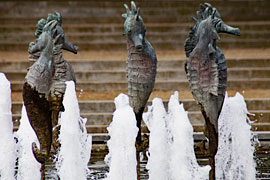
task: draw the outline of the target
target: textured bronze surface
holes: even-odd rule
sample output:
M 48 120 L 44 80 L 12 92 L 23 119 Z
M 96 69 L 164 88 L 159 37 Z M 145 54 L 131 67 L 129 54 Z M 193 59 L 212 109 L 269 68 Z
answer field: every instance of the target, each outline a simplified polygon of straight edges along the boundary
M 210 154 L 209 162 L 211 166 L 211 170 L 209 176 L 210 180 L 215 180 L 215 157 L 218 146 L 218 119 L 223 105 L 227 84 L 227 73 L 226 60 L 222 51 L 216 45 L 216 41 L 221 39 L 217 33 L 227 33 L 235 35 L 240 35 L 240 31 L 238 28 L 234 28 L 227 25 L 222 21 L 219 12 L 208 3 L 200 4 L 200 11 L 197 11 L 197 18 L 192 18 L 195 24 L 191 29 L 189 36 L 185 44 L 185 51 L 188 58 L 185 64 L 185 69 L 193 96 L 197 103 L 201 106 L 201 110 L 205 120 L 205 129 L 204 133 L 209 140 L 209 156 Z
M 156 55 L 154 50 L 150 43 L 145 39 L 145 35 L 146 29 L 142 18 L 140 15 L 140 8 L 137 9 L 135 4 L 132 0 L 131 5 L 131 11 L 125 3 L 124 6 L 127 12 L 121 16 L 125 17 L 124 29 L 124 33 L 127 39 L 127 48 L 128 52 L 127 65 L 126 72 L 127 70 L 128 88 L 129 102 L 135 113 L 137 122 L 137 126 L 139 130 L 136 141 L 137 157 L 137 178 L 140 179 L 140 157 L 139 155 L 142 143 L 141 140 L 141 126 L 142 114 L 149 97 L 154 87 L 155 79 L 156 75 L 157 61 Z
M 47 20 L 43 19 L 39 20 L 36 26 L 36 30 L 35 35 L 37 38 L 36 42 L 31 42 L 29 45 L 29 60 L 34 64 L 30 67 L 25 79 L 25 83 L 23 89 L 23 98 L 27 113 L 30 123 L 36 134 L 40 143 L 40 150 L 34 142 L 32 147 L 36 160 L 42 164 L 41 171 L 42 179 L 45 179 L 45 163 L 49 157 L 52 144 L 56 152 L 60 145 L 58 141 L 58 137 L 60 128 L 58 124 L 59 113 L 65 109 L 62 103 L 66 87 L 65 81 L 73 80 L 76 84 L 75 74 L 70 64 L 62 57 L 62 49 L 68 50 L 76 54 L 78 49 L 78 47 L 67 41 L 63 30 L 61 26 L 62 22 L 62 16 L 56 12 L 53 14 L 49 14 Z

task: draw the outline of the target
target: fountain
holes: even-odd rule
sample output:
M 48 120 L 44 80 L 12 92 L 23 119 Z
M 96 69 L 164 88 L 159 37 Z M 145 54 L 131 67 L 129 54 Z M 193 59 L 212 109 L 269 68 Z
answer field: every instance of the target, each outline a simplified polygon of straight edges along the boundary
M 14 178 L 14 170 L 16 158 L 16 146 L 13 135 L 12 113 L 11 110 L 11 95 L 10 82 L 8 81 L 3 73 L 0 73 L 0 114 L 0 146 L 1 144 L 0 151 L 0 179 L 3 180 L 13 180 Z
M 219 120 L 219 144 L 218 151 L 216 157 L 217 164 L 216 169 L 217 179 L 220 180 L 226 179 L 227 180 L 256 180 L 256 171 L 255 169 L 256 165 L 254 158 L 254 152 L 255 148 L 253 145 L 254 134 L 251 132 L 251 128 L 249 120 L 247 115 L 248 111 L 243 96 L 238 93 L 233 97 L 226 97 L 222 111 Z
M 191 180 L 195 179 L 200 180 L 204 180 L 208 179 L 208 174 L 211 166 L 199 166 L 196 159 L 194 149 L 193 128 L 188 118 L 187 113 L 184 109 L 183 104 L 179 104 L 178 92 L 175 92 L 170 98 L 168 106 L 168 112 L 167 121 L 170 140 L 169 138 L 170 155 L 171 154 L 169 162 L 170 162 L 170 167 L 173 180 L 179 180 L 179 177 L 183 177 L 181 179 L 186 180 L 190 179 Z M 184 163 L 178 163 L 182 161 Z
M 68 81 L 70 82 L 66 82 L 66 89 L 63 102 L 65 109 L 61 114 L 59 125 L 61 125 L 59 137 L 59 141 L 61 145 L 60 149 L 57 155 L 56 161 L 56 165 L 57 173 L 61 179 L 66 180 L 71 180 L 78 179 L 80 180 L 87 179 L 87 175 L 90 173 L 87 165 L 90 159 L 91 150 L 92 142 L 92 136 L 87 134 L 87 131 L 85 126 L 87 119 L 81 118 L 80 113 L 78 101 L 76 96 L 75 85 L 73 81 Z
M 143 117 L 144 121 L 148 128 L 150 132 L 149 140 L 148 161 L 146 167 L 149 171 L 148 170 L 149 176 L 149 180 L 167 180 L 168 178 L 168 169 L 169 165 L 168 160 L 169 152 L 167 146 L 168 144 L 167 139 L 166 118 L 166 112 L 161 99 L 157 98 L 156 98 L 152 101 L 153 105 L 148 107 L 148 112 L 143 114 Z
M 38 139 L 29 122 L 25 107 L 23 105 L 21 116 L 19 130 L 13 134 L 13 127 L 12 122 L 10 84 L 3 73 L 0 73 L 0 83 L 1 87 L 0 98 L 0 125 L 0 143 L 4 145 L 0 149 L 0 180 L 16 180 L 14 179 L 22 180 L 40 180 L 41 176 L 40 172 L 41 164 L 37 162 L 32 151 L 32 143 L 35 142 L 39 146 Z M 63 103 L 64 103 L 65 111 L 61 115 L 60 121 L 61 125 L 59 140 L 61 144 L 61 147 L 55 160 L 56 164 L 57 173 L 53 179 L 57 178 L 57 174 L 63 180 L 75 179 L 86 180 L 89 173 L 88 164 L 91 154 L 92 136 L 87 134 L 87 131 L 85 126 L 87 119 L 81 118 L 80 115 L 78 102 L 76 95 L 74 82 L 67 82 L 66 94 Z M 15 168 L 16 160 L 17 158 L 17 173 L 15 173 Z M 16 145 L 14 137 L 18 140 Z
M 187 114 L 183 108 L 183 104 L 179 105 L 178 94 L 176 91 L 175 94 L 171 96 L 168 106 L 168 112 L 167 114 L 161 99 L 155 98 L 152 105 L 148 107 L 148 112 L 144 114 L 144 120 L 150 132 L 150 139 L 149 152 L 150 154 L 148 158 L 147 169 L 149 169 L 149 180 L 153 179 L 168 180 L 190 179 L 201 180 L 207 180 L 210 167 L 208 166 L 201 167 L 197 163 L 193 147 L 193 129 L 189 121 Z M 228 97 L 226 96 L 223 109 L 219 118 L 219 143 L 218 152 L 216 156 L 216 175 L 218 180 L 243 180 L 256 180 L 256 165 L 253 154 L 255 149 L 253 143 L 254 136 L 251 130 L 250 122 L 247 122 L 248 118 L 247 116 L 248 112 L 243 96 L 238 93 L 233 97 Z
M 41 179 L 40 170 L 41 166 L 40 163 L 38 163 L 34 157 L 32 150 L 32 143 L 35 142 L 38 146 L 39 148 L 39 143 L 37 137 L 30 124 L 28 118 L 25 107 L 23 104 L 21 115 L 19 130 L 15 133 L 18 139 L 18 170 L 17 179 L 22 180 L 30 180 L 28 179 L 35 180 L 39 180 Z
M 144 120 L 150 131 L 150 144 L 148 158 L 147 169 L 149 169 L 149 179 L 173 180 L 188 179 L 204 180 L 208 179 L 209 166 L 199 166 L 196 159 L 193 147 L 193 130 L 182 104 L 179 104 L 177 91 L 170 99 L 167 113 L 161 99 L 154 98 L 152 106 L 148 107 L 148 112 L 143 114 Z M 216 157 L 216 174 L 218 180 L 239 180 L 243 179 L 248 180 L 254 180 L 256 174 L 254 156 L 254 147 L 252 143 L 254 137 L 247 117 L 248 111 L 243 97 L 237 93 L 235 97 L 228 97 L 226 96 L 221 114 L 219 118 L 219 145 Z M 31 127 L 27 117 L 25 108 L 23 105 L 19 130 L 13 134 L 10 91 L 10 84 L 6 79 L 3 73 L 0 74 L 1 94 L 0 113 L 1 131 L 1 143 L 6 145 L 1 147 L 0 159 L 2 163 L 0 165 L 0 180 L 25 179 L 40 179 L 40 165 L 35 159 L 31 148 L 34 141 L 39 145 L 35 134 Z M 65 112 L 61 113 L 60 123 L 61 127 L 59 139 L 61 147 L 56 157 L 56 164 L 57 174 L 60 178 L 65 180 L 72 179 L 86 179 L 89 172 L 87 165 L 90 159 L 91 143 L 91 136 L 88 135 L 85 127 L 86 119 L 80 118 L 79 106 L 76 96 L 75 87 L 73 82 L 67 82 L 67 88 L 65 94 L 64 102 Z M 126 95 L 120 94 L 115 100 L 116 111 L 114 113 L 113 120 L 108 129 L 111 138 L 108 142 L 109 152 L 105 159 L 110 169 L 107 175 L 108 180 L 137 179 L 136 166 L 136 150 L 135 145 L 138 129 L 136 126 L 136 119 L 133 110 L 129 105 L 129 101 Z M 14 177 L 16 157 L 18 166 L 17 176 Z M 14 136 L 18 139 L 17 146 L 15 143 Z
M 105 157 L 105 161 L 109 167 L 109 172 L 107 175 L 107 180 L 136 180 L 137 178 L 136 168 L 137 164 L 136 157 L 136 150 L 135 146 L 136 138 L 138 131 L 136 124 L 136 119 L 133 110 L 129 105 L 129 100 L 127 95 L 121 94 L 115 98 L 114 102 L 116 107 L 116 111 L 114 113 L 112 122 L 107 129 L 109 133 L 110 139 L 107 143 L 109 150 L 109 154 Z
M 147 167 L 149 170 L 149 179 L 172 180 L 177 180 L 181 179 L 186 180 L 204 180 L 208 179 L 208 175 L 210 168 L 209 166 L 202 167 L 198 165 L 195 155 L 194 151 L 193 132 L 193 128 L 189 121 L 187 114 L 183 108 L 183 104 L 179 104 L 178 96 L 178 92 L 175 92 L 171 97 L 168 106 L 168 112 L 167 114 L 161 99 L 155 98 L 153 102 L 152 106 L 148 107 L 148 112 L 144 114 L 144 120 L 149 129 L 150 133 L 150 140 L 149 151 L 150 155 L 148 159 Z

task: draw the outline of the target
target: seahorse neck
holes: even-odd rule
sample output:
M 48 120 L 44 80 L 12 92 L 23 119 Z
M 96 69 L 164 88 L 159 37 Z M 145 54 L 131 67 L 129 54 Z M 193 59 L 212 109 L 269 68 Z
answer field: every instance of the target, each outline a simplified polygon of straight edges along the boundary
M 57 64 L 58 64 L 64 61 L 62 50 L 62 46 L 58 44 L 54 46 L 56 47 L 55 48 L 53 52 L 54 56 L 54 63 Z
M 53 51 L 53 45 L 51 44 L 49 44 L 51 42 L 48 42 L 48 44 L 41 52 L 40 55 L 40 57 L 47 57 L 45 58 L 38 58 L 37 62 L 39 63 L 43 63 L 45 64 L 51 61 L 52 61 Z
M 128 54 L 137 53 L 138 53 L 136 50 L 135 46 L 132 40 L 129 39 L 129 37 L 127 37 L 127 46 Z

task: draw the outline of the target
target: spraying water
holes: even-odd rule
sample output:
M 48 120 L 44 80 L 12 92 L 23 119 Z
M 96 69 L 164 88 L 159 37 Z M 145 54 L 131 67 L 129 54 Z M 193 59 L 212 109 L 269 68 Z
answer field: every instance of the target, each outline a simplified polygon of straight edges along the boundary
M 129 101 L 128 96 L 124 95 L 125 94 L 121 94 L 115 98 L 114 102 L 116 107 L 116 111 L 114 113 L 112 122 L 107 129 L 109 133 L 110 139 L 107 143 L 109 150 L 109 154 L 105 157 L 105 161 L 109 166 L 109 172 L 107 175 L 107 180 L 137 180 L 136 163 L 137 165 L 136 156 L 136 151 L 135 144 L 136 138 L 138 131 L 136 124 L 136 119 L 133 110 L 129 105 Z
M 3 73 L 0 73 L 0 127 L 0 179 L 3 180 L 13 180 L 14 178 L 14 170 L 16 158 L 16 147 L 13 135 L 13 125 L 12 121 L 11 102 L 11 97 L 10 82 L 8 81 Z
M 179 104 L 178 92 L 175 92 L 170 98 L 168 105 L 168 109 L 167 122 L 168 126 L 167 129 L 169 134 L 168 137 L 169 137 L 168 141 L 170 153 L 169 161 L 171 180 L 204 180 L 208 179 L 209 175 L 210 166 L 200 166 L 197 162 L 194 150 L 193 128 L 188 118 L 187 113 L 184 109 L 183 104 Z
M 150 132 L 149 141 L 149 149 L 148 151 L 150 155 L 148 155 L 148 160 L 146 168 L 148 169 L 149 176 L 149 180 L 167 180 L 169 179 L 168 174 L 168 163 L 169 165 L 168 159 L 169 153 L 168 149 L 167 134 L 166 124 L 165 123 L 167 114 L 163 104 L 162 100 L 158 98 L 155 98 L 152 102 L 152 106 L 148 106 L 148 112 L 143 114 L 143 117 L 144 121 L 148 128 Z
M 35 142 L 38 146 L 39 149 L 39 142 L 36 135 L 29 122 L 26 111 L 25 106 L 23 106 L 22 109 L 21 113 L 21 117 L 19 129 L 16 133 L 18 140 L 18 158 L 19 156 L 18 163 L 18 172 L 17 179 L 20 180 L 30 180 L 28 179 L 35 180 L 40 180 L 41 176 L 40 172 L 41 164 L 37 162 L 32 151 L 32 143 Z
M 248 112 L 243 96 L 238 93 L 233 97 L 226 97 L 224 103 L 222 111 L 220 115 L 219 122 L 219 144 L 218 151 L 216 157 L 216 172 L 218 180 L 256 180 L 256 169 L 255 171 L 256 164 L 254 160 L 253 155 L 255 149 L 252 145 L 253 134 L 252 134 L 250 125 L 247 121 L 249 120 L 247 116 Z
M 60 179 L 67 180 L 72 180 L 76 179 L 81 180 L 86 180 L 89 170 L 87 165 L 89 161 L 90 157 L 92 142 L 92 136 L 87 135 L 87 131 L 85 127 L 86 119 L 80 118 L 80 114 L 78 102 L 76 95 L 74 82 L 70 81 L 71 82 L 66 82 L 66 90 L 63 102 L 65 110 L 61 115 L 59 122 L 61 126 L 59 138 L 59 142 L 61 143 L 61 147 L 58 153 L 57 157 L 56 168 Z
M 175 94 L 171 96 L 168 106 L 168 113 L 166 113 L 164 106 L 161 99 L 154 98 L 152 106 L 148 107 L 148 112 L 144 114 L 144 120 L 150 131 L 150 140 L 149 151 L 150 155 L 148 159 L 147 167 L 149 170 L 149 179 L 172 180 L 204 180 L 208 179 L 208 175 L 210 168 L 210 166 L 200 167 L 197 162 L 194 151 L 193 132 L 193 128 L 189 121 L 187 114 L 183 108 L 183 104 L 179 105 L 178 95 L 177 91 Z
M 191 179 L 200 180 L 208 179 L 209 166 L 200 167 L 197 163 L 193 147 L 193 130 L 182 104 L 180 106 L 177 92 L 170 99 L 168 106 L 168 113 L 166 113 L 162 100 L 157 98 L 153 100 L 153 104 L 144 115 L 145 122 L 150 131 L 150 143 L 149 152 L 150 154 L 147 166 L 149 170 L 149 179 L 162 180 L 179 180 L 183 179 L 187 180 Z M 219 145 L 218 152 L 216 156 L 216 174 L 218 180 L 255 180 L 255 163 L 253 155 L 255 149 L 252 144 L 253 136 L 247 115 L 248 111 L 243 97 L 237 93 L 235 97 L 230 98 L 226 97 L 222 111 L 219 119 Z M 40 179 L 40 165 L 35 159 L 32 152 L 32 142 L 36 142 L 39 146 L 37 138 L 29 123 L 26 112 L 25 107 L 22 108 L 22 116 L 19 129 L 16 135 L 18 139 L 18 147 L 16 147 L 13 134 L 13 130 L 11 108 L 11 97 L 10 84 L 3 73 L 0 73 L 0 83 L 1 87 L 0 98 L 0 142 L 1 146 L 0 151 L 0 180 L 10 180 L 15 179 L 14 174 L 14 170 L 16 158 L 18 148 L 18 170 L 17 179 L 24 180 L 31 179 Z M 62 146 L 58 154 L 58 160 L 56 163 L 57 170 L 60 178 L 65 180 L 74 179 L 86 179 L 88 172 L 87 164 L 90 158 L 91 146 L 91 136 L 88 135 L 85 127 L 86 119 L 80 118 L 79 107 L 73 82 L 68 82 L 64 101 L 65 111 L 62 115 L 60 120 L 61 126 L 61 131 L 59 139 Z M 108 128 L 111 139 L 108 141 L 109 153 L 105 158 L 110 168 L 107 179 L 110 180 L 136 180 L 136 155 L 135 142 L 138 129 L 136 126 L 136 119 L 132 109 L 129 104 L 127 95 L 120 94 L 115 100 L 116 110 L 114 113 L 113 121 Z

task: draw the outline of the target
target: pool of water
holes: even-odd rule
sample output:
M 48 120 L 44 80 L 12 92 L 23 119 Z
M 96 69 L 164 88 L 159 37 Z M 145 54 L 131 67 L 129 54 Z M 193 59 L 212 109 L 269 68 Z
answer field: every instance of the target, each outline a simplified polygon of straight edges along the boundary
M 109 169 L 109 168 L 102 159 L 95 159 L 94 161 L 92 160 L 89 164 L 88 166 L 90 170 L 90 174 L 88 174 L 87 179 L 88 180 L 100 180 L 106 178 L 106 173 L 108 173 Z M 270 180 L 270 155 L 266 154 L 263 155 L 259 154 L 261 155 L 257 155 L 256 159 L 257 165 L 257 175 L 256 173 L 257 180 Z M 46 179 L 51 180 L 57 180 L 56 171 L 54 167 L 54 165 L 51 160 L 46 166 Z M 141 180 L 147 180 L 148 178 L 148 173 L 146 167 L 147 160 L 145 160 L 141 162 Z M 198 161 L 200 165 L 204 165 L 208 163 L 207 159 L 198 159 Z
M 102 159 L 100 159 L 93 162 L 89 163 L 88 168 L 89 166 L 90 172 L 87 177 L 87 180 L 100 180 L 106 178 L 106 173 L 110 172 L 109 171 L 109 168 Z M 56 170 L 53 162 L 51 161 L 46 164 L 46 179 L 51 180 L 57 180 Z M 141 180 L 146 180 L 148 179 L 148 175 L 147 171 L 146 166 L 147 161 L 142 161 L 141 164 Z

